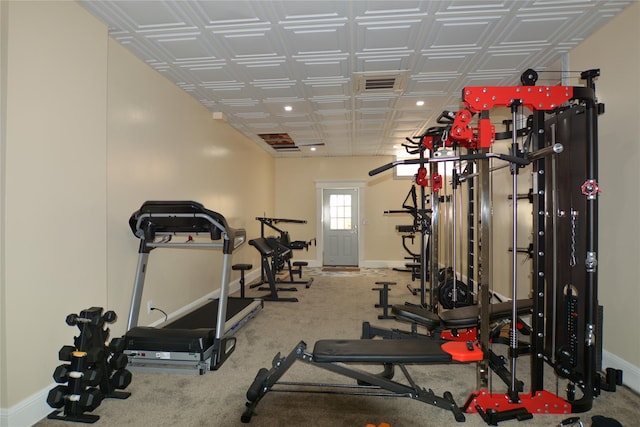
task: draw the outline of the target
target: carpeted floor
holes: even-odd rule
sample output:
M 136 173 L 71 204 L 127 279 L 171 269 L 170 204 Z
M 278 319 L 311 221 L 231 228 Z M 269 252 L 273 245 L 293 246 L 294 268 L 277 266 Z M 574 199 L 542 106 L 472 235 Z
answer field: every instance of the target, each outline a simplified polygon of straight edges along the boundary
M 391 270 L 363 269 L 359 272 L 326 272 L 336 274 L 323 274 L 316 270 L 307 272 L 315 276 L 313 285 L 288 294 L 300 298 L 298 303 L 266 302 L 263 311 L 236 333 L 237 349 L 220 369 L 201 376 L 134 372 L 133 381 L 127 390 L 133 394 L 128 400 L 105 400 L 93 413 L 101 417 L 96 426 L 241 426 L 240 418 L 245 408 L 246 392 L 260 368 L 269 368 L 277 352 L 287 355 L 301 339 L 311 348 L 316 340 L 327 338 L 360 338 L 363 320 L 379 326 L 407 329 L 407 325 L 391 320 L 378 320 L 381 309 L 373 307 L 378 301 L 378 293 L 372 290 L 380 280 L 396 281 L 389 298 L 391 303 L 418 302 L 420 297 L 411 295 L 405 286 L 410 280 L 410 274 Z M 403 398 L 301 393 L 269 393 L 260 403 L 250 424 L 254 426 L 311 427 L 365 427 L 368 423 L 377 425 L 385 421 L 393 427 L 438 426 L 457 425 L 450 412 L 414 400 Z M 418 384 L 439 394 L 450 391 L 460 406 L 477 386 L 475 364 L 457 365 L 416 365 L 407 367 Z M 616 393 L 604 393 L 594 401 L 592 411 L 578 415 L 586 426 L 591 426 L 591 416 L 600 415 L 615 418 L 625 426 L 637 426 L 640 397 L 622 386 Z M 340 381 L 354 383 L 323 370 L 302 363 L 294 365 L 283 379 L 319 382 Z M 570 415 L 536 415 L 533 420 L 500 422 L 500 426 L 556 426 Z M 528 357 L 520 357 L 518 365 L 519 378 L 527 383 Z M 467 414 L 464 426 L 481 426 L 486 425 L 477 414 Z M 562 385 L 557 385 L 550 371 L 546 384 L 549 391 L 562 395 Z M 502 393 L 507 389 L 499 379 L 492 379 L 493 392 Z M 35 425 L 42 427 L 62 425 L 60 421 L 44 420 Z M 260 294 L 251 290 L 248 296 Z

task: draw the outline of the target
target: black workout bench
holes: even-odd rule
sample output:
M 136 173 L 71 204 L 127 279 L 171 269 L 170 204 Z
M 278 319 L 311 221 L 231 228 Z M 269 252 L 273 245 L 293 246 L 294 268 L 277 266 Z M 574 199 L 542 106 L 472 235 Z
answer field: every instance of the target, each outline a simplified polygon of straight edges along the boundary
M 418 386 L 409 374 L 405 364 L 434 364 L 475 362 L 483 359 L 484 354 L 478 347 L 470 342 L 440 342 L 433 340 L 346 340 L 334 339 L 317 341 L 311 354 L 306 351 L 307 346 L 303 340 L 285 357 L 275 356 L 271 369 L 261 368 L 247 392 L 247 408 L 241 418 L 241 422 L 248 423 L 261 399 L 270 391 L 292 392 L 326 392 L 329 388 L 333 394 L 356 394 L 378 396 L 407 397 L 451 411 L 458 422 L 465 422 L 465 416 L 455 402 L 450 392 L 445 392 L 442 397 L 438 396 L 431 390 Z M 297 382 L 278 382 L 281 378 L 297 360 L 356 380 L 356 384 L 324 384 Z M 372 365 L 383 365 L 384 373 L 374 374 L 352 366 L 351 364 Z M 408 384 L 392 381 L 394 366 L 400 367 Z M 278 384 L 284 386 L 279 389 Z
M 266 283 L 269 287 L 260 287 L 259 290 L 269 290 L 270 293 L 259 298 L 266 301 L 297 302 L 298 298 L 284 298 L 279 296 L 278 291 L 297 291 L 297 288 L 277 288 L 275 273 L 272 267 L 272 259 L 276 254 L 276 250 L 267 238 L 261 238 L 263 237 L 249 240 L 249 244 L 257 249 L 261 256 L 262 272 L 267 282 L 261 281 L 248 287 L 253 288 Z
M 451 309 L 438 314 L 420 306 L 407 304 L 403 305 L 393 305 L 391 311 L 397 320 L 406 321 L 412 324 L 411 332 L 394 329 L 379 328 L 372 326 L 367 322 L 363 322 L 363 333 L 362 338 L 371 339 L 375 337 L 390 338 L 415 337 L 426 337 L 417 333 L 417 325 L 425 327 L 429 332 L 430 337 L 439 338 L 442 332 L 446 330 L 453 330 L 455 334 L 459 330 L 477 328 L 480 323 L 480 305 L 475 305 Z M 510 320 L 512 313 L 512 302 L 502 302 L 489 305 L 489 323 L 493 324 L 505 320 Z M 533 303 L 531 299 L 517 300 L 517 315 L 522 316 L 531 313 Z
M 410 305 L 393 305 L 392 312 L 397 320 L 411 322 L 411 331 L 405 331 L 397 329 L 389 329 L 372 326 L 369 322 L 363 322 L 362 331 L 362 339 L 371 339 L 379 337 L 392 340 L 421 338 L 431 339 L 438 342 L 442 339 L 456 341 L 477 340 L 477 329 L 480 323 L 480 306 L 475 305 L 448 310 L 438 314 L 420 306 Z M 503 302 L 489 305 L 489 322 L 492 326 L 489 336 L 492 343 L 509 344 L 508 340 L 499 336 L 503 326 L 511 321 L 512 311 L 512 302 Z M 489 349 L 487 355 L 490 367 L 506 384 L 510 383 L 511 374 L 506 365 L 506 360 Z M 529 299 L 517 300 L 517 315 L 522 316 L 531 313 L 533 301 Z M 518 354 L 525 354 L 530 352 L 530 343 L 520 342 L 518 346 Z M 429 335 L 419 334 L 417 330 L 417 325 L 423 326 L 429 331 Z M 517 381 L 517 388 L 521 391 L 524 385 L 521 381 Z M 528 328 L 522 326 L 521 332 L 529 334 Z

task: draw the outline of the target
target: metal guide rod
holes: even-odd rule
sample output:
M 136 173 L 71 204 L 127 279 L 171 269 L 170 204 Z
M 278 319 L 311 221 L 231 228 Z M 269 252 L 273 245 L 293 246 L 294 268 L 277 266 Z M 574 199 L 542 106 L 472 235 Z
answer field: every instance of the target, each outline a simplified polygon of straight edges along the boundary
M 457 270 L 456 266 L 457 262 L 457 235 L 458 231 L 456 218 L 457 214 L 456 203 L 457 187 L 457 183 L 453 181 L 452 189 L 451 202 L 452 210 L 451 214 L 452 230 L 452 259 L 451 257 L 452 265 L 453 286 L 452 290 L 453 294 L 452 296 L 453 308 L 457 308 Z M 453 179 L 456 180 L 455 161 L 452 170 Z
M 511 267 L 512 273 L 512 315 L 510 333 L 511 363 L 511 380 L 509 392 L 511 402 L 519 401 L 517 396 L 518 392 L 516 387 L 517 381 L 516 375 L 517 345 L 517 333 L 516 329 L 517 319 L 517 252 L 515 248 L 517 248 L 517 226 L 518 220 L 517 216 L 518 166 L 512 163 L 512 249 L 512 263 Z M 513 131 L 512 146 L 512 155 L 515 157 L 517 148 L 517 134 Z M 517 104 L 512 104 L 512 120 L 515 127 L 517 117 Z
M 435 287 L 438 283 L 438 277 L 439 237 L 440 209 L 440 204 L 438 192 L 434 190 L 432 184 L 431 199 L 430 197 L 432 211 L 431 226 L 431 235 L 429 239 L 429 254 L 430 258 L 429 262 L 430 274 L 430 307 L 432 310 L 435 305 L 435 300 L 436 296 Z M 432 163 L 430 166 L 431 177 L 438 173 L 438 163 Z
M 552 259 L 557 260 L 558 255 L 557 251 L 558 227 L 558 196 L 556 176 L 557 160 L 554 155 L 551 160 L 551 182 L 552 198 L 549 210 L 551 212 L 552 240 L 554 243 L 552 247 Z M 552 292 L 553 298 L 551 298 L 552 304 L 552 313 L 557 313 L 557 298 L 554 297 L 557 295 L 557 282 L 558 278 L 557 263 L 553 261 L 552 266 L 552 277 L 551 281 L 552 285 Z M 551 336 L 551 348 L 556 349 L 556 335 L 557 317 L 555 314 L 552 318 L 552 330 L 554 332 Z M 556 125 L 554 122 L 550 127 L 552 142 L 555 143 L 556 133 Z M 559 381 L 556 378 L 556 383 Z
M 420 294 L 421 304 L 424 308 L 426 305 L 426 294 L 427 290 L 426 288 L 428 264 L 426 257 L 428 250 L 427 226 L 426 211 L 426 194 L 424 186 L 420 186 L 420 194 L 421 200 L 420 204 L 421 208 L 420 221 L 421 238 L 420 267 Z
M 491 183 L 489 169 L 489 162 L 478 162 L 478 186 L 479 214 L 480 229 L 478 237 L 480 245 L 479 256 L 479 267 L 478 271 L 480 298 L 480 341 L 481 347 L 485 354 L 485 358 L 477 364 L 477 381 L 478 389 L 484 389 L 488 388 L 489 382 L 489 362 L 488 357 L 489 351 L 489 322 L 485 321 L 489 318 L 489 308 L 490 280 L 492 276 L 492 266 L 490 261 L 492 252 L 491 219 Z
M 530 160 L 537 160 L 548 155 L 557 154 L 561 153 L 564 149 L 563 145 L 559 143 L 555 143 L 550 146 L 527 154 L 527 158 Z

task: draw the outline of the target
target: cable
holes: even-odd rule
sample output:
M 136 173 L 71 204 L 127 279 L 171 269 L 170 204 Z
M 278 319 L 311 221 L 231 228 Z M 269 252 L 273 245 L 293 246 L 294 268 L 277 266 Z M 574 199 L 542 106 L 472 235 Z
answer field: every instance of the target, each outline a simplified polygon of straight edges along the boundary
M 152 307 L 151 306 L 151 311 L 155 310 L 159 311 L 164 314 L 165 318 L 165 323 L 168 319 L 168 316 L 166 312 L 158 308 Z

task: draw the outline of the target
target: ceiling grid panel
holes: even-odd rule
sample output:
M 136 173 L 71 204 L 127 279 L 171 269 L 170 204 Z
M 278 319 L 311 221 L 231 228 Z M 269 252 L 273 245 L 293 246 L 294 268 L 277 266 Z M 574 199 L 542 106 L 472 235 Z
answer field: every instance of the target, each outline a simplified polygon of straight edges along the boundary
M 460 109 L 460 92 L 465 85 L 519 85 L 520 74 L 529 67 L 541 72 L 540 81 L 558 70 L 550 69 L 565 54 L 633 2 L 629 0 L 398 0 L 394 1 L 354 0 L 307 1 L 303 0 L 130 1 L 124 0 L 105 1 L 79 0 L 86 9 L 108 26 L 110 36 L 213 112 L 224 113 L 229 124 L 276 157 L 364 155 L 394 155 L 405 138 L 418 135 L 434 124 L 442 111 Z M 297 149 L 278 151 L 259 135 L 292 140 Z

